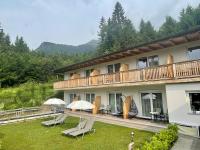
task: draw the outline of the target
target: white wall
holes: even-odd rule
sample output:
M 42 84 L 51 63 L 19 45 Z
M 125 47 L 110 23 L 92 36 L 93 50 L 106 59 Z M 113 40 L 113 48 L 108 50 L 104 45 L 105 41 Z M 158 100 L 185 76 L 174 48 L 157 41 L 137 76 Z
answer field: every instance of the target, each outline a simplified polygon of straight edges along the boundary
M 200 91 L 200 84 L 199 82 L 197 83 L 192 83 L 176 84 L 172 84 L 166 85 L 166 92 L 168 108 L 169 117 L 169 121 L 172 122 L 179 123 L 184 125 L 195 126 L 200 125 L 200 115 L 195 115 L 191 113 L 189 98 L 187 96 L 187 92 L 192 91 Z
M 165 86 L 163 85 L 154 85 L 152 86 L 138 86 L 130 87 L 112 88 L 94 89 L 82 90 L 70 91 L 65 91 L 65 99 L 68 99 L 68 100 L 65 100 L 69 103 L 69 95 L 71 93 L 77 93 L 77 95 L 80 95 L 81 99 L 85 99 L 85 93 L 95 93 L 95 96 L 101 96 L 101 105 L 102 103 L 105 107 L 106 106 L 110 103 L 109 102 L 108 94 L 112 92 L 117 92 L 121 93 L 126 96 L 132 96 L 135 102 L 139 112 L 138 115 L 138 117 L 142 117 L 142 107 L 141 103 L 140 92 L 161 92 L 163 95 L 163 105 L 164 113 L 167 113 L 167 106 L 165 90 Z
M 112 64 L 118 63 L 129 64 L 129 69 L 136 69 L 137 67 L 137 60 L 142 57 L 156 55 L 160 56 L 159 57 L 159 65 L 161 65 L 166 64 L 167 60 L 167 58 L 168 54 L 169 54 L 173 55 L 174 59 L 174 63 L 175 62 L 185 61 L 188 60 L 187 54 L 187 50 L 189 47 L 193 47 L 198 46 L 200 45 L 200 41 L 196 41 L 194 42 L 188 43 L 177 46 L 174 46 L 169 48 L 165 48 L 160 50 L 156 50 L 154 51 L 141 54 L 134 56 L 127 57 L 122 59 L 120 59 L 113 61 L 100 64 L 84 68 L 71 71 L 67 73 L 69 74 L 72 72 L 76 72 L 76 73 L 80 74 L 81 77 L 83 77 L 85 76 L 85 72 L 83 72 L 87 69 L 96 69 L 100 70 L 100 74 L 104 74 L 107 73 L 107 65 Z M 65 78 L 69 78 L 67 76 L 67 74 Z

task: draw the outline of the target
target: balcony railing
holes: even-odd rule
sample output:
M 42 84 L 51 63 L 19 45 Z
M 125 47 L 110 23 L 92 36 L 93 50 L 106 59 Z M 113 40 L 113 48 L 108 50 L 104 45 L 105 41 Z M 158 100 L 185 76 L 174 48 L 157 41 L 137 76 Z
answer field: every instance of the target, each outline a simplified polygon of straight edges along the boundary
M 170 64 L 157 66 L 158 67 L 152 67 L 141 69 L 128 70 L 128 71 L 121 72 L 109 74 L 102 74 L 94 76 L 88 77 L 84 77 L 75 79 L 71 79 L 54 83 L 54 89 L 63 89 L 81 87 L 94 86 L 105 85 L 123 83 L 128 83 L 141 82 L 148 81 L 165 80 L 174 79 L 174 80 L 183 78 L 194 77 L 200 76 L 200 60 L 196 60 L 192 61 L 188 61 Z

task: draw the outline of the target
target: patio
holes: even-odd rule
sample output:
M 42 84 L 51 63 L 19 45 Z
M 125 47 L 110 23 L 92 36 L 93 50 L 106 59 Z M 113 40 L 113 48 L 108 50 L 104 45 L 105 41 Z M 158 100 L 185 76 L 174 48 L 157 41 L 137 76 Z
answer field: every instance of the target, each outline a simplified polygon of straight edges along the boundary
M 69 113 L 72 116 L 79 117 L 80 115 L 88 117 L 92 117 L 91 116 L 95 117 L 95 120 L 106 123 L 118 125 L 126 127 L 134 128 L 138 129 L 143 130 L 154 132 L 157 132 L 162 129 L 167 127 L 168 123 L 167 122 L 159 121 L 150 120 L 144 119 L 135 118 L 129 119 L 124 119 L 120 117 L 113 116 L 108 114 L 93 114 L 86 112 L 80 111 L 82 112 L 76 111 L 65 110 L 65 113 Z

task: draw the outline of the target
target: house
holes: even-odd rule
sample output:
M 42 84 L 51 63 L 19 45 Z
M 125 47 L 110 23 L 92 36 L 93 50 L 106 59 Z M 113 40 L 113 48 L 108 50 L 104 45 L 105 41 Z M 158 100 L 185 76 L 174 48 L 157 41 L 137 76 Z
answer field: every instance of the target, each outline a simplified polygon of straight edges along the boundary
M 54 82 L 54 89 L 64 91 L 64 98 L 67 103 L 70 103 L 74 100 L 83 99 L 95 103 L 99 103 L 97 107 L 102 106 L 103 107 L 109 106 L 112 113 L 122 111 L 126 119 L 133 102 L 136 106 L 138 111 L 137 117 L 146 118 L 151 118 L 154 112 L 168 116 L 169 122 L 176 123 L 188 126 L 200 126 L 200 27 L 196 27 L 188 31 L 182 32 L 172 36 L 164 38 L 148 43 L 143 44 L 133 47 L 101 56 L 55 70 L 56 73 L 60 73 L 64 75 L 64 81 Z

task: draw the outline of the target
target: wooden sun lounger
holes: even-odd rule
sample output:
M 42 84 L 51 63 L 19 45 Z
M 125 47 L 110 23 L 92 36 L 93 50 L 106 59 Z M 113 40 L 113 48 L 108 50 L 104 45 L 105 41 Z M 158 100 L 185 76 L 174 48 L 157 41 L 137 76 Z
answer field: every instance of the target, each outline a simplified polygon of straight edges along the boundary
M 63 123 L 67 116 L 66 114 L 61 114 L 63 115 L 60 115 L 55 119 L 47 121 L 42 122 L 42 125 L 49 126 Z
M 80 130 L 84 128 L 87 122 L 87 120 L 82 120 L 84 121 L 80 121 L 78 125 L 74 128 L 68 129 L 62 132 L 64 135 L 68 135 L 69 133 L 74 132 Z
M 92 128 L 95 121 L 94 122 L 94 118 L 90 118 L 87 122 L 84 128 L 77 131 L 75 131 L 68 134 L 75 137 L 79 135 L 83 135 L 84 137 L 84 134 L 89 132 L 92 131 Z

